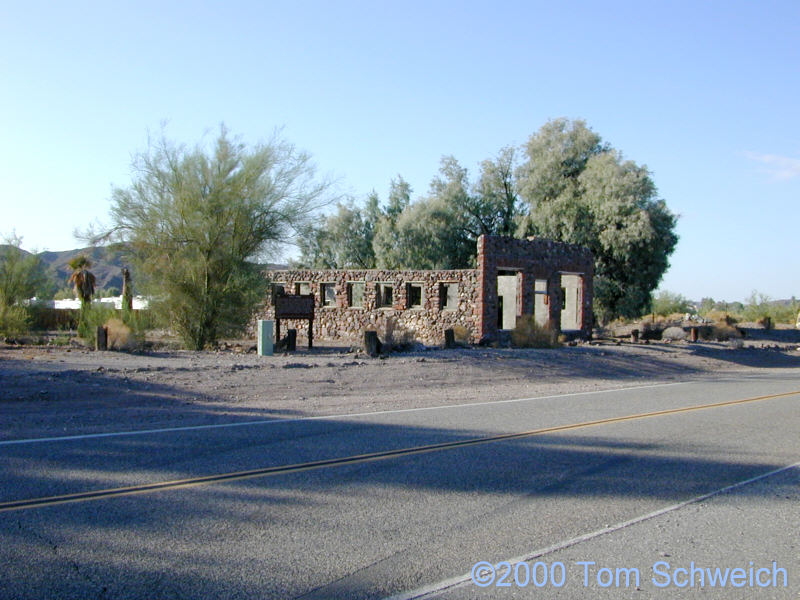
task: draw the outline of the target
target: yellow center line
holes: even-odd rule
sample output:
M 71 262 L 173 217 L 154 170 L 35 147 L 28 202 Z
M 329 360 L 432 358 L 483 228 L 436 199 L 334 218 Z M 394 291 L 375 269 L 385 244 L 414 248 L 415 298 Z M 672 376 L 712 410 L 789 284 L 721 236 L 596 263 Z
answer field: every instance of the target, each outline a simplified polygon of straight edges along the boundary
M 169 490 L 283 474 L 290 474 L 323 468 L 357 464 L 405 456 L 410 456 L 444 450 L 489 443 L 634 420 L 737 405 L 791 396 L 800 394 L 800 390 L 743 399 L 642 413 L 542 428 L 527 431 L 425 445 L 294 464 L 169 481 L 61 495 L 20 500 L 0 503 L 0 512 L 30 509 L 55 505 L 147 493 L 163 490 Z

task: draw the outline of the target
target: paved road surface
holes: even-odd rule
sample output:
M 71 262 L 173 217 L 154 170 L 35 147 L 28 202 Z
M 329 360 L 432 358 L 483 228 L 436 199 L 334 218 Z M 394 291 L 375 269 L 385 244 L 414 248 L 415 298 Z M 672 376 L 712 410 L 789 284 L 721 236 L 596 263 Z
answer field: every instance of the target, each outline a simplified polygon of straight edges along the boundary
M 109 427 L 110 436 L 0 441 L 0 598 L 293 598 L 472 597 L 670 598 L 688 595 L 681 569 L 695 567 L 695 588 L 706 569 L 745 569 L 745 587 L 704 584 L 705 595 L 714 598 L 799 598 L 800 589 L 800 373 L 787 369 L 784 375 L 754 376 L 533 399 L 248 425 L 126 434 L 136 426 L 123 416 Z M 479 588 L 469 576 L 478 561 L 512 566 L 508 577 L 499 566 L 492 584 Z M 541 586 L 525 582 L 525 572 L 536 574 Z M 157 490 L 145 487 L 157 482 L 173 482 Z

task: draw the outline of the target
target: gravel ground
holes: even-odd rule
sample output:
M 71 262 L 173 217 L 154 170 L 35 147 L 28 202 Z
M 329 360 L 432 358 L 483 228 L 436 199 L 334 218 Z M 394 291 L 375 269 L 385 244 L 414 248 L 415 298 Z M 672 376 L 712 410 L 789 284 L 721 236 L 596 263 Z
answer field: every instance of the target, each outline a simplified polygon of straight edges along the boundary
M 701 378 L 722 373 L 755 375 L 766 370 L 800 368 L 800 352 L 797 342 L 787 342 L 785 335 L 776 342 L 762 336 L 737 349 L 723 343 L 582 344 L 553 350 L 473 348 L 447 350 L 431 349 L 373 358 L 347 348 L 327 346 L 264 358 L 244 351 L 245 346 L 214 352 L 162 351 L 145 353 L 95 352 L 76 347 L 57 347 L 0 345 L 0 440 L 76 434 L 114 430 L 114 422 L 123 416 L 138 423 L 137 429 L 363 412 L 580 392 Z

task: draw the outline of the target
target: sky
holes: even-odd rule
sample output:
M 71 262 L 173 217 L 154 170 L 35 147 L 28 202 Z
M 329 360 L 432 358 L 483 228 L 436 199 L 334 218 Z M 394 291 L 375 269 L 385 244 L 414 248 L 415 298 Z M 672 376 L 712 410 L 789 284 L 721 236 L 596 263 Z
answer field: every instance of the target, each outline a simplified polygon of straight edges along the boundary
M 678 216 L 679 243 L 660 287 L 693 299 L 744 300 L 755 290 L 774 298 L 800 297 L 800 118 L 800 1 L 615 2 L 325 1 L 115 2 L 12 2 L 0 0 L 0 234 L 20 234 L 27 250 L 65 250 L 83 245 L 72 233 L 96 221 L 107 222 L 112 187 L 131 185 L 131 157 L 147 148 L 148 134 L 191 145 L 214 139 L 221 123 L 248 145 L 268 140 L 276 133 L 312 155 L 320 175 L 336 180 L 336 190 L 360 202 L 374 189 L 385 202 L 391 180 L 401 174 L 419 197 L 425 195 L 444 155 L 452 155 L 475 176 L 479 163 L 509 145 L 520 146 L 551 118 L 582 119 L 609 144 L 650 171 L 660 196 Z

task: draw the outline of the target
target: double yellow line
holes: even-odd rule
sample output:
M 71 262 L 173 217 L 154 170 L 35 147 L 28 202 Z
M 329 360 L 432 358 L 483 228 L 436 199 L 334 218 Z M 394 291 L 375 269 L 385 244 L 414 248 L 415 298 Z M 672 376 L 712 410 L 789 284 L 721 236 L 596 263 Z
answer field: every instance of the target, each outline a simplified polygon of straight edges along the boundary
M 314 470 L 324 468 L 350 465 L 490 443 L 516 439 L 551 433 L 654 417 L 737 405 L 791 396 L 800 394 L 799 390 L 737 400 L 656 411 L 543 428 L 513 433 L 426 445 L 295 464 L 278 466 L 185 479 L 61 495 L 20 500 L 0 503 L 0 512 L 6 512 L 52 506 L 68 503 L 96 500 L 205 485 Z

